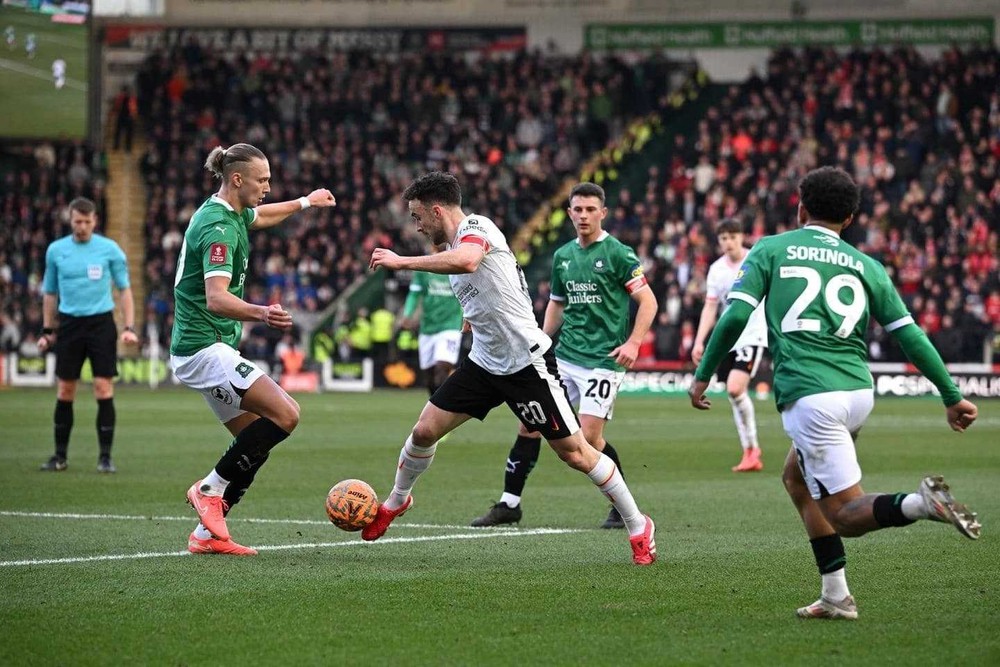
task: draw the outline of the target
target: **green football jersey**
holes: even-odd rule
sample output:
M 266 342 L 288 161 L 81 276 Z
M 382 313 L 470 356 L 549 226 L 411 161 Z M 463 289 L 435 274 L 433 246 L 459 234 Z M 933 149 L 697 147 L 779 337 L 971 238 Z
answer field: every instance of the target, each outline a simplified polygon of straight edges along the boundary
M 237 349 L 242 329 L 242 322 L 214 314 L 206 308 L 205 278 L 216 276 L 231 277 L 228 292 L 242 299 L 248 264 L 249 250 L 248 229 L 255 219 L 255 209 L 246 209 L 239 215 L 223 200 L 213 195 L 195 212 L 185 233 L 177 264 L 174 293 L 174 320 L 170 351 L 172 355 L 188 356 L 219 341 Z
M 646 284 L 642 266 L 633 250 L 605 232 L 599 239 L 584 249 L 575 238 L 558 249 L 553 256 L 550 299 L 564 304 L 563 323 L 555 353 L 557 358 L 587 368 L 623 370 L 608 354 L 628 338 L 630 294 Z
M 819 226 L 807 227 L 759 240 L 746 258 L 729 295 L 730 299 L 742 299 L 754 307 L 766 296 L 765 311 L 769 337 L 769 348 L 773 359 L 775 396 L 779 408 L 801 397 L 826 392 L 872 388 L 865 335 L 871 314 L 888 332 L 914 322 L 882 265 L 840 239 L 835 232 Z
M 418 302 L 421 306 L 421 316 L 419 328 L 420 334 L 429 335 L 447 331 L 461 330 L 463 319 L 461 306 L 454 293 L 447 275 L 424 272 L 414 272 L 410 285 L 408 297 L 404 309 L 404 316 L 409 317 L 416 309 Z

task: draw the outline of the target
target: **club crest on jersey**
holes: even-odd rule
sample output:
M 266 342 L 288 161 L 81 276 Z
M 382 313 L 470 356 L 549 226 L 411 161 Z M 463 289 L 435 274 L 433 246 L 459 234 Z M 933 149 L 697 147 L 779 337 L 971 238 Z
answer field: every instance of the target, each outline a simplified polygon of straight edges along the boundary
M 606 262 L 603 258 L 599 258 L 594 261 L 593 268 L 594 272 L 602 273 L 606 271 L 608 267 Z
M 740 285 L 745 274 L 745 270 L 741 267 L 738 271 L 733 282 L 733 287 Z
M 823 243 L 835 247 L 839 245 L 839 240 L 825 234 L 819 234 L 811 237 Z

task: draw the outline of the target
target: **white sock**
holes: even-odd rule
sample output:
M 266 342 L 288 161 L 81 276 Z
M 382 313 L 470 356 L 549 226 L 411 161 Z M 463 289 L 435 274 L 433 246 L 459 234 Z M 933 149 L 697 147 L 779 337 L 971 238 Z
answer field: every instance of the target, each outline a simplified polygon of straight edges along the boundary
M 588 477 L 609 500 L 619 512 L 626 525 L 630 536 L 641 534 L 645 530 L 646 520 L 644 516 L 640 511 L 618 468 L 608 456 L 601 453 L 598 462 L 591 471 L 587 473 Z
M 412 443 L 412 434 L 407 438 L 401 451 L 397 468 L 393 490 L 385 502 L 387 509 L 396 510 L 403 506 L 417 478 L 431 465 L 436 449 L 436 443 L 430 447 L 418 447 Z
M 195 538 L 203 540 L 212 538 L 211 534 L 200 522 L 194 531 Z
M 828 600 L 834 602 L 839 602 L 850 595 L 846 578 L 846 570 L 842 568 L 834 572 L 822 575 L 822 591 L 821 595 Z
M 911 493 L 903 498 L 901 505 L 901 511 L 906 518 L 912 520 L 927 519 L 929 515 L 926 507 L 920 494 L 916 493 Z
M 505 492 L 503 492 L 499 502 L 506 504 L 509 508 L 514 508 L 518 506 L 520 502 L 520 496 L 515 495 Z
M 219 476 L 214 467 L 211 472 L 200 482 L 199 487 L 200 492 L 207 496 L 222 496 L 228 486 L 229 481 Z
M 736 398 L 730 397 L 733 414 L 740 440 L 741 446 L 745 449 L 749 449 L 753 447 L 757 447 L 757 433 L 754 404 L 746 391 Z

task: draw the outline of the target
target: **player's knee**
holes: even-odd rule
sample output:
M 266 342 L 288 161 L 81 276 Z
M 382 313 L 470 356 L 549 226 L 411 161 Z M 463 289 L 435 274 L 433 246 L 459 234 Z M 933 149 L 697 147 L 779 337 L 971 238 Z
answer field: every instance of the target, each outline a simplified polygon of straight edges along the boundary
M 727 387 L 727 392 L 730 400 L 735 401 L 741 398 L 746 392 L 745 388 L 739 387 Z
M 419 420 L 411 432 L 411 438 L 414 445 L 420 447 L 430 447 L 436 443 L 440 436 L 434 428 L 427 421 Z
M 77 385 L 76 381 L 59 381 L 57 387 L 57 399 L 61 401 L 74 401 L 76 393 Z
M 284 431 L 289 433 L 293 432 L 299 423 L 300 415 L 300 406 L 295 400 L 288 398 L 271 420 Z

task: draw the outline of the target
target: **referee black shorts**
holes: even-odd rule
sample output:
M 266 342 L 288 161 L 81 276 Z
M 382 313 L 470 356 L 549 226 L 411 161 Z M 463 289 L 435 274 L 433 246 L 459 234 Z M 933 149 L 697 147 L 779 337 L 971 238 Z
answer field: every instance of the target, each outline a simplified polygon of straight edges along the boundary
M 94 377 L 113 377 L 118 375 L 117 360 L 117 329 L 112 312 L 90 316 L 76 317 L 60 313 L 56 344 L 56 376 L 63 380 L 79 380 L 84 360 L 89 359 Z
M 482 421 L 492 409 L 505 402 L 511 410 L 529 430 L 538 431 L 549 441 L 570 436 L 580 428 L 577 417 L 571 406 L 566 390 L 560 380 L 552 348 L 530 365 L 510 375 L 493 375 L 467 357 L 430 398 L 431 403 L 445 411 L 469 415 Z

